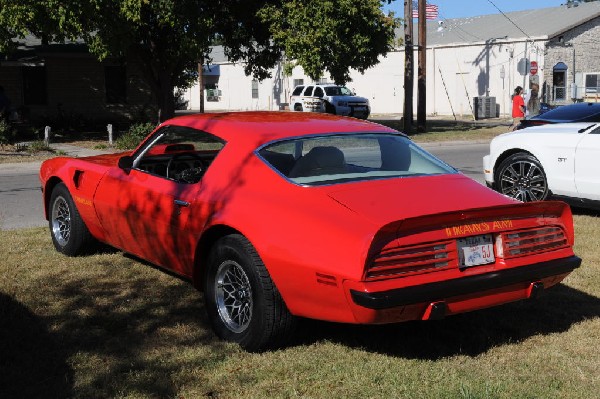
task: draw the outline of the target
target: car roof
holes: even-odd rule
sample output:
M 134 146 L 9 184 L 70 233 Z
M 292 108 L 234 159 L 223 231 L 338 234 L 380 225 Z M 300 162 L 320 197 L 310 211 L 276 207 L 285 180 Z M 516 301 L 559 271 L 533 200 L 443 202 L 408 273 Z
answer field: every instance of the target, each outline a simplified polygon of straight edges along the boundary
M 338 133 L 342 134 L 347 133 L 365 132 L 374 133 L 398 133 L 397 131 L 388 127 L 375 123 L 357 119 L 327 114 L 279 111 L 252 111 L 248 112 L 237 112 L 194 114 L 178 117 L 166 121 L 160 126 L 173 125 L 190 127 L 208 132 L 219 137 L 228 142 L 233 141 L 241 143 L 246 142 L 255 148 L 269 142 L 289 138 L 307 135 Z
M 600 103 L 581 102 L 583 103 L 578 103 L 561 106 L 530 118 L 532 120 L 564 121 L 577 121 L 591 116 L 598 115 L 598 121 L 600 121 Z

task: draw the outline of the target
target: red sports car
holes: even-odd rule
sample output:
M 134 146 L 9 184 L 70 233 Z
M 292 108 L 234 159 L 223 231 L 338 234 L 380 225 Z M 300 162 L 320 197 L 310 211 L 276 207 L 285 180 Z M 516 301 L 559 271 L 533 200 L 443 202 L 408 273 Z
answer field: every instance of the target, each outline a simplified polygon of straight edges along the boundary
M 403 134 L 382 125 L 345 117 L 320 114 L 277 112 L 246 112 L 184 116 L 163 123 L 132 152 L 83 158 L 60 157 L 44 162 L 40 172 L 44 204 L 54 245 L 59 252 L 73 256 L 88 252 L 95 240 L 103 242 L 179 274 L 203 291 L 211 325 L 219 337 L 239 343 L 245 350 L 257 351 L 281 345 L 290 336 L 297 316 L 338 322 L 371 324 L 434 319 L 532 297 L 561 281 L 582 262 L 572 251 L 574 236 L 570 208 L 562 202 L 521 203 L 483 187 L 417 146 Z

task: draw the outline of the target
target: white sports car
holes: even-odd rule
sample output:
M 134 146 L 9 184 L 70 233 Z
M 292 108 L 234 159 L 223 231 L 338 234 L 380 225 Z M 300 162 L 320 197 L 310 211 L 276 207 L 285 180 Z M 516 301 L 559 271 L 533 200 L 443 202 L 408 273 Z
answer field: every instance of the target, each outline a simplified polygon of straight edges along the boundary
M 486 182 L 489 186 L 506 195 L 525 202 L 543 200 L 551 196 L 565 201 L 577 206 L 600 208 L 600 123 L 589 123 L 578 123 L 551 124 L 523 129 L 495 137 L 490 144 L 490 154 L 483 157 L 483 163 Z

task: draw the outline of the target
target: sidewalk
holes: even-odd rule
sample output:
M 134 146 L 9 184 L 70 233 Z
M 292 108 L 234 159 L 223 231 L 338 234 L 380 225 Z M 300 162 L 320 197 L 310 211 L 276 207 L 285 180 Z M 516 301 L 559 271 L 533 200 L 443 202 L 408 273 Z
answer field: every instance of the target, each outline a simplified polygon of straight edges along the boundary
M 55 155 L 57 156 L 80 157 L 99 155 L 117 152 L 113 149 L 98 150 L 86 148 L 64 143 L 51 143 L 50 147 L 58 153 L 63 155 Z M 39 170 L 42 161 L 34 161 L 28 162 L 24 160 L 22 162 L 0 163 L 0 173 L 8 171 L 17 171 L 20 173 L 28 174 Z

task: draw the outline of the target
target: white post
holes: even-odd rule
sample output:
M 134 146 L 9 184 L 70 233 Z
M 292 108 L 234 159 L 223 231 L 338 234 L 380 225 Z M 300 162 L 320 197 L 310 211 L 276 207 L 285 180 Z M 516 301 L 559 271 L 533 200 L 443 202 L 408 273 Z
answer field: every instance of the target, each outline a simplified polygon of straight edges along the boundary
M 109 140 L 109 145 L 113 146 L 113 128 L 112 124 L 108 124 L 107 127 L 108 134 Z
M 47 146 L 48 144 L 49 146 L 50 140 L 51 128 L 50 126 L 46 126 L 44 132 L 44 140 Z

